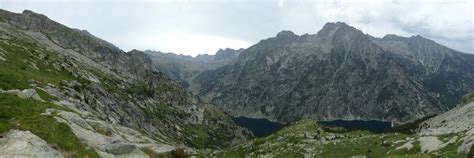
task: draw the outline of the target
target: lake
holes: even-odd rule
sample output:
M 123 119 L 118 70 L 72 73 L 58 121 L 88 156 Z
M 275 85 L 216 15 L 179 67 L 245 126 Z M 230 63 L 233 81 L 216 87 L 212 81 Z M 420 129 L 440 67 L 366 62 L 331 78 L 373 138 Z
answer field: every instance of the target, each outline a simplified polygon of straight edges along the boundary
M 344 128 L 348 130 L 366 130 L 371 132 L 378 133 L 383 132 L 390 128 L 391 128 L 391 122 L 388 122 L 372 120 L 367 121 L 363 120 L 333 120 L 331 121 L 318 121 L 318 123 L 327 126 L 336 127 L 340 127 Z M 242 127 L 248 128 L 256 137 L 262 137 L 267 136 L 280 129 L 283 125 L 277 122 L 273 122 L 267 119 L 263 118 L 259 118 L 237 117 L 232 118 L 236 124 Z
M 331 121 L 318 121 L 320 124 L 328 126 L 342 127 L 348 130 L 366 130 L 371 132 L 378 133 L 383 132 L 390 128 L 391 128 L 391 122 L 387 122 L 372 120 L 367 121 L 361 120 L 333 120 Z
M 267 119 L 263 118 L 258 118 L 238 117 L 234 117 L 233 119 L 236 124 L 242 127 L 248 128 L 256 137 L 262 137 L 267 136 L 271 134 L 282 127 L 282 124 L 281 124 L 277 122 L 273 122 Z

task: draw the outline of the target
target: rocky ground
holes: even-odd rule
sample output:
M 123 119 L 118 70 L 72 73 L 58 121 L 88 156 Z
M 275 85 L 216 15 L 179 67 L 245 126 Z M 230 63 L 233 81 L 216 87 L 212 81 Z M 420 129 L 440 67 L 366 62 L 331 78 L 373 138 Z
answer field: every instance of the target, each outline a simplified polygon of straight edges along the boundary
M 468 102 L 472 100 L 474 93 L 470 93 L 464 97 L 465 99 L 465 103 L 447 112 L 430 119 L 421 124 L 421 131 L 417 134 L 421 136 L 442 137 L 449 137 L 458 140 L 462 142 L 457 149 L 457 152 L 467 154 L 470 152 L 473 153 L 472 149 L 474 142 L 474 102 Z M 434 148 L 439 147 L 443 147 L 444 144 L 434 143 L 430 144 L 436 144 Z M 470 98 L 469 100 L 465 98 Z

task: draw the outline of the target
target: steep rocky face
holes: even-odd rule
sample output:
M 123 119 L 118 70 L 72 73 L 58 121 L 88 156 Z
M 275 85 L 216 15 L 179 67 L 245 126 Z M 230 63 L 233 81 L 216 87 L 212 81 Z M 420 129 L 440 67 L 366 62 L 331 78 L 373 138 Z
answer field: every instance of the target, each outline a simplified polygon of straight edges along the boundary
M 239 55 L 244 49 L 243 48 L 236 50 L 228 48 L 224 49 L 219 49 L 214 56 L 214 60 L 217 61 L 230 61 L 236 59 Z
M 289 31 L 282 31 L 275 37 L 263 40 L 242 52 L 237 60 L 233 63 L 217 69 L 201 72 L 194 81 L 199 89 L 198 94 L 222 107 L 234 116 L 263 117 L 282 122 L 293 121 L 305 116 L 323 120 L 342 119 L 369 119 L 404 122 L 416 119 L 428 115 L 445 111 L 453 107 L 462 95 L 474 88 L 473 55 L 461 53 L 442 46 L 430 40 L 418 36 L 407 38 L 389 36 L 379 39 L 364 34 L 359 30 L 340 22 L 326 24 L 321 31 L 314 35 L 306 35 L 298 36 Z
M 474 128 L 474 100 L 463 105 L 460 105 L 446 112 L 429 119 L 420 124 L 420 131 L 419 133 L 427 135 L 439 135 L 446 134 L 461 133 L 465 133 Z
M 458 135 L 462 143 L 460 143 L 457 149 L 458 153 L 469 154 L 469 156 L 474 156 L 474 96 L 474 92 L 471 92 L 463 97 L 464 102 L 456 107 L 446 112 L 436 116 L 421 123 L 419 129 L 418 135 L 425 136 L 435 136 Z
M 90 114 L 95 119 L 106 122 L 115 126 L 123 126 L 137 131 L 155 141 L 176 146 L 207 147 L 218 147 L 236 143 L 247 139 L 251 136 L 250 132 L 239 127 L 233 123 L 230 117 L 220 111 L 213 105 L 204 103 L 198 98 L 185 90 L 177 83 L 171 80 L 162 73 L 155 69 L 153 62 L 144 52 L 134 50 L 129 52 L 125 52 L 107 42 L 95 37 L 84 31 L 69 28 L 51 20 L 45 16 L 28 11 L 18 14 L 0 10 L 0 50 L 3 60 L 0 78 L 0 88 L 8 90 L 13 89 L 38 88 L 57 99 L 51 102 L 83 114 Z
M 194 86 L 193 78 L 203 71 L 208 70 L 215 69 L 221 67 L 234 61 L 239 55 L 243 50 L 243 49 L 234 50 L 234 49 L 227 48 L 218 50 L 215 55 L 211 55 L 205 54 L 194 57 L 181 55 L 177 55 L 172 53 L 165 53 L 154 51 L 145 51 L 146 54 L 150 56 L 153 61 L 153 65 L 162 72 L 168 76 L 172 79 L 180 82 L 183 87 L 187 88 L 192 91 L 199 89 Z
M 474 58 L 472 54 L 468 54 L 460 53 L 438 44 L 431 40 L 422 37 L 418 35 L 407 38 L 392 35 L 388 35 L 382 38 L 373 40 L 373 42 L 385 50 L 400 55 L 414 63 L 417 63 L 423 69 L 416 69 L 413 74 L 413 78 L 421 79 L 422 83 L 427 90 L 437 95 L 438 99 L 445 105 L 452 107 L 459 103 L 459 98 L 465 93 L 472 89 L 472 85 L 473 81 L 472 76 L 472 72 L 474 72 Z

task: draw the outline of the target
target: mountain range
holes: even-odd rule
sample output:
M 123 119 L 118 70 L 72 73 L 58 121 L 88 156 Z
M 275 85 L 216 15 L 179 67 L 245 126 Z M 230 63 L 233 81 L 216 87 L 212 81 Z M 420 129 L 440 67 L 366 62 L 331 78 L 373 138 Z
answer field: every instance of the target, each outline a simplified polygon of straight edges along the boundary
M 149 55 L 157 69 L 158 69 L 172 79 L 180 82 L 182 86 L 189 89 L 194 89 L 189 85 L 196 85 L 188 83 L 194 79 L 200 72 L 207 70 L 215 69 L 222 66 L 226 65 L 235 60 L 243 50 L 243 49 L 236 50 L 228 48 L 218 50 L 215 55 L 211 55 L 205 54 L 194 57 L 181 55 L 177 55 L 173 53 L 166 53 L 155 51 L 148 50 L 143 52 Z
M 227 64 L 211 69 L 202 69 L 195 77 L 187 78 L 187 82 L 190 91 L 208 101 L 216 104 L 233 116 L 242 116 L 256 118 L 265 118 L 284 123 L 298 120 L 305 116 L 321 120 L 352 119 L 390 121 L 401 123 L 412 121 L 426 116 L 440 113 L 454 107 L 463 95 L 474 88 L 474 55 L 459 52 L 417 35 L 408 38 L 395 35 L 387 35 L 381 38 L 376 38 L 342 22 L 327 23 L 317 34 L 306 34 L 299 36 L 290 31 L 282 31 L 274 37 L 262 40 L 256 44 L 242 51 L 238 57 Z M 181 69 L 180 73 L 188 72 L 188 69 Z M 158 65 L 159 70 L 164 66 Z

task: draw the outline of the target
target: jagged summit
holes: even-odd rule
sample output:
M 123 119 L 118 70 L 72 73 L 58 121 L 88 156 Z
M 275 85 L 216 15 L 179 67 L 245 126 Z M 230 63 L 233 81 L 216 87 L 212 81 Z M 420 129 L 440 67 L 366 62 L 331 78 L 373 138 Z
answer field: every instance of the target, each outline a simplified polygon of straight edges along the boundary
M 221 60 L 232 60 L 238 57 L 238 55 L 245 49 L 241 48 L 236 50 L 235 49 L 227 48 L 225 50 L 221 49 L 219 49 L 214 56 L 214 60 L 220 61 Z
M 334 36 L 337 31 L 341 32 L 342 34 L 353 33 L 362 33 L 363 32 L 343 22 L 327 22 L 323 27 L 317 34 L 321 36 Z
M 389 34 L 385 35 L 385 36 L 381 38 L 381 40 L 385 40 L 398 41 L 407 39 L 407 38 L 393 34 Z
M 336 29 L 340 27 L 352 27 L 350 26 L 344 22 L 329 22 L 327 23 L 323 26 L 323 30 L 326 29 Z
M 413 42 L 423 42 L 425 44 L 431 44 L 435 45 L 433 44 L 439 45 L 438 43 L 430 39 L 424 37 L 420 35 L 414 35 L 409 38 L 408 39 Z
M 235 49 L 230 48 L 226 48 L 224 49 L 220 48 L 216 53 L 216 54 L 230 51 L 243 50 L 245 50 L 243 48 Z
M 294 34 L 294 32 L 287 30 L 282 30 L 284 31 L 280 31 L 276 36 L 278 38 L 285 38 L 298 36 L 299 35 Z
M 40 14 L 30 10 L 24 10 L 22 13 L 22 14 L 27 15 L 31 15 L 40 16 L 44 18 L 48 18 L 49 19 L 48 17 L 42 14 Z

